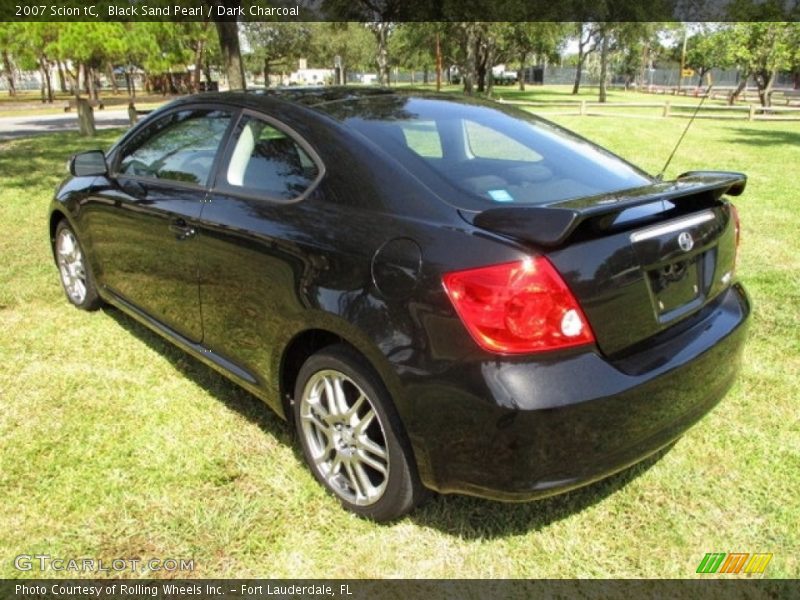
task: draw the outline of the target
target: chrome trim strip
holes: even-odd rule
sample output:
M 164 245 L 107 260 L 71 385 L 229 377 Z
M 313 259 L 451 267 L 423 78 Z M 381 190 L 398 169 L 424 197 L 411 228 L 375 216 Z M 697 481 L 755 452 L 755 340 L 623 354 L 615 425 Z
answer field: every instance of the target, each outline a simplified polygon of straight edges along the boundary
M 635 243 L 656 237 L 700 224 L 715 219 L 715 215 L 713 210 L 709 209 L 697 214 L 634 232 L 630 236 L 631 242 Z

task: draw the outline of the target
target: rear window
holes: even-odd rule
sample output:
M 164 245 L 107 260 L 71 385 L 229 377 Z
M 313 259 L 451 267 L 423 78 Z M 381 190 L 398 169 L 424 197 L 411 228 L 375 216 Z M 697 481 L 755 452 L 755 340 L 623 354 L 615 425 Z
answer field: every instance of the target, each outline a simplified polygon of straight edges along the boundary
M 460 207 L 482 210 L 490 205 L 541 204 L 629 189 L 652 183 L 647 175 L 618 157 L 580 138 L 516 109 L 462 101 L 404 97 L 400 95 L 365 99 L 319 107 L 343 121 L 404 165 L 410 172 L 441 192 L 443 184 L 460 192 L 447 195 L 447 200 Z

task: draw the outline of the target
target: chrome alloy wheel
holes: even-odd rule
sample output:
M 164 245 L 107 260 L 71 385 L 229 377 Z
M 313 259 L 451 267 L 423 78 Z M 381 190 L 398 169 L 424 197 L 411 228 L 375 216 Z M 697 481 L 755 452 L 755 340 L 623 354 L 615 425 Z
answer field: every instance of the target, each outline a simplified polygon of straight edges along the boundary
M 340 371 L 328 369 L 319 371 L 310 377 L 304 388 L 300 401 L 300 415 L 303 436 L 312 456 L 315 467 L 331 489 L 343 499 L 358 506 L 367 506 L 379 501 L 386 489 L 390 468 L 384 427 L 369 398 L 353 380 Z
M 78 305 L 82 304 L 86 298 L 87 291 L 86 274 L 83 255 L 74 234 L 67 227 L 59 232 L 56 242 L 56 256 L 62 282 L 67 294 L 72 302 Z

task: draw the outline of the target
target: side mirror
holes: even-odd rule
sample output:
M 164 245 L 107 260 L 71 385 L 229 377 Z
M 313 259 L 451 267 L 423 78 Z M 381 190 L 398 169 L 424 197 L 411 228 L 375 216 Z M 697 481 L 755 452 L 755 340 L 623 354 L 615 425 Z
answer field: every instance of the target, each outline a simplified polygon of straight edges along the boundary
M 76 154 L 71 157 L 69 163 L 69 171 L 72 175 L 80 177 L 85 176 L 99 176 L 106 175 L 108 171 L 105 155 L 101 150 L 94 150 Z

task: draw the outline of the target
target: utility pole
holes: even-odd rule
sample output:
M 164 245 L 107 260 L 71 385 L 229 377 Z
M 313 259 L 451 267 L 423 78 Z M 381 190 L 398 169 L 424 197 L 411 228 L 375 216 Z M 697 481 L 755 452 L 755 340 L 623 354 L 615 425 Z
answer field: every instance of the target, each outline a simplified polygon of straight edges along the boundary
M 442 60 L 440 42 L 440 35 L 438 31 L 436 34 L 436 89 L 438 93 L 441 88 Z
M 681 87 L 683 75 L 685 68 L 686 49 L 687 43 L 687 29 L 684 24 L 683 31 L 683 36 L 681 56 L 680 67 L 680 71 L 678 81 L 678 92 L 681 92 Z

